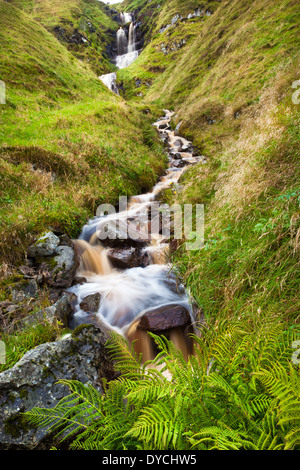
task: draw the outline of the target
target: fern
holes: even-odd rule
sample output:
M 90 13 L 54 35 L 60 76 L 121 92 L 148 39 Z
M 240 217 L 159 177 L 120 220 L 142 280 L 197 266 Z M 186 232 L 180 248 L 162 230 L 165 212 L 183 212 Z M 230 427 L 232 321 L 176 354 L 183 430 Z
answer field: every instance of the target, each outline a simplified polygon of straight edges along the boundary
M 107 346 L 121 375 L 118 379 L 109 383 L 102 395 L 93 388 L 74 381 L 60 381 L 70 388 L 70 393 L 53 410 L 33 409 L 25 415 L 34 424 L 45 427 L 56 434 L 59 440 L 69 439 L 71 449 L 111 450 L 132 449 L 146 450 L 215 449 L 237 450 L 241 449 L 260 450 L 298 449 L 299 445 L 300 413 L 299 400 L 300 382 L 297 367 L 291 364 L 291 344 L 296 334 L 284 330 L 282 325 L 274 327 L 267 322 L 255 333 L 236 324 L 222 322 L 214 329 L 206 329 L 200 337 L 194 337 L 195 353 L 187 362 L 173 344 L 165 338 L 151 334 L 160 351 L 154 361 L 142 364 L 141 360 L 120 336 L 113 334 Z

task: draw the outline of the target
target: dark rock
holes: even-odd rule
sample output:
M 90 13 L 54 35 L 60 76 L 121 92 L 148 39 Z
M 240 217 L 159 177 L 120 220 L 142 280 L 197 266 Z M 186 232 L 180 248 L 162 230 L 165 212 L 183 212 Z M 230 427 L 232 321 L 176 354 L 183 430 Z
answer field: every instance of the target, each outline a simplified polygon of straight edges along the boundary
M 78 31 L 77 27 L 76 29 L 74 29 L 73 33 L 68 42 L 73 43 L 78 45 L 82 44 L 86 44 L 90 45 L 90 41 L 88 41 L 88 39 Z
M 191 323 L 191 319 L 189 313 L 186 308 L 180 305 L 167 305 L 157 308 L 145 313 L 141 318 L 138 325 L 138 328 L 147 331 L 156 332 L 160 332 L 174 328 L 187 326 Z
M 66 246 L 73 247 L 73 243 L 71 239 L 67 234 L 64 234 L 59 236 L 60 241 L 60 245 L 64 245 Z
M 46 428 L 34 428 L 24 421 L 22 413 L 30 410 L 34 407 L 45 408 L 53 408 L 62 398 L 70 393 L 66 386 L 58 383 L 59 379 L 76 380 L 84 384 L 90 384 L 102 394 L 101 378 L 111 380 L 115 375 L 113 366 L 109 359 L 104 345 L 106 338 L 100 329 L 96 329 L 92 326 L 87 326 L 76 329 L 71 336 L 52 343 L 43 344 L 26 353 L 20 361 L 12 368 L 0 374 L 0 450 L 7 450 L 45 450 L 56 444 L 52 439 L 47 442 L 48 432 Z
M 182 157 L 181 153 L 177 152 L 173 154 L 171 154 L 171 157 L 175 159 L 175 160 L 179 160 L 183 158 Z
M 141 266 L 143 267 L 149 264 L 149 257 L 145 256 L 146 254 L 142 252 L 142 251 L 138 249 L 133 247 L 121 249 L 120 248 L 112 249 L 108 250 L 108 257 L 113 267 L 120 269 L 127 269 Z
M 184 144 L 181 149 L 183 153 L 184 152 L 194 154 L 194 148 L 192 144 Z
M 86 312 L 90 312 L 95 313 L 98 311 L 100 304 L 101 299 L 101 295 L 99 293 L 95 293 L 95 294 L 88 295 L 88 296 L 84 298 L 84 299 L 80 304 L 80 308 Z
M 75 284 L 79 284 L 81 285 L 87 283 L 87 279 L 84 277 L 74 277 L 73 281 L 72 282 L 72 286 L 77 285 Z

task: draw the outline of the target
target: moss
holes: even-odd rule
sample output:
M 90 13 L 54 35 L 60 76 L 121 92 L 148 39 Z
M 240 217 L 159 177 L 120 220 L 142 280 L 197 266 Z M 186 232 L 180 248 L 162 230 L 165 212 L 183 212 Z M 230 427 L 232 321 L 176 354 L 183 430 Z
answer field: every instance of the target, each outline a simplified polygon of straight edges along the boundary
M 29 424 L 25 417 L 23 415 L 20 414 L 13 416 L 5 420 L 4 427 L 4 432 L 14 438 L 18 438 L 27 433 L 31 429 L 33 429 L 33 426 Z
M 94 326 L 91 324 L 82 324 L 75 328 L 75 329 L 72 333 L 72 338 L 74 339 L 78 339 L 78 338 L 82 332 L 83 331 L 89 329 L 94 329 Z
M 20 398 L 25 399 L 28 397 L 28 390 L 24 389 L 20 391 Z

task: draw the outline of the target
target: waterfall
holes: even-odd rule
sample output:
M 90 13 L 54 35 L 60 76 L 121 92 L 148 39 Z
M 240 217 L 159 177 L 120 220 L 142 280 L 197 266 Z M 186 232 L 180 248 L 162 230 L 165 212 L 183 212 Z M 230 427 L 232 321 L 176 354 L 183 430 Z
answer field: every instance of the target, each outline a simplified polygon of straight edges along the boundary
M 126 23 L 132 22 L 132 15 L 131 13 L 121 12 L 120 15 L 120 19 L 123 24 L 128 24 Z
M 136 41 L 135 34 L 135 26 L 133 22 L 131 22 L 130 25 L 129 29 L 128 46 L 128 53 L 134 52 L 135 50 L 135 45 Z
M 130 23 L 129 27 L 128 38 L 125 29 L 121 26 L 117 32 L 116 42 L 117 50 L 117 55 L 114 60 L 115 64 L 118 69 L 122 69 L 127 67 L 139 56 L 139 52 L 136 48 L 136 25 L 133 21 L 132 13 L 121 13 L 120 14 L 120 19 L 123 25 Z M 118 94 L 118 90 L 116 84 L 116 74 L 114 73 L 99 76 L 99 79 L 113 92 Z
M 75 248 L 80 260 L 77 275 L 82 281 L 67 289 L 77 297 L 71 328 L 83 323 L 92 323 L 109 330 L 117 331 L 133 344 L 136 352 L 141 353 L 144 361 L 153 359 L 156 355 L 155 345 L 147 333 L 149 318 L 158 316 L 159 322 L 163 320 L 162 330 L 177 348 L 181 350 L 186 358 L 193 352 L 193 344 L 189 337 L 194 320 L 193 307 L 188 294 L 172 270 L 168 257 L 170 246 L 159 226 L 151 228 L 151 235 L 147 234 L 141 245 L 135 245 L 134 237 L 124 245 L 121 239 L 113 237 L 108 242 L 100 236 L 108 229 L 107 233 L 124 235 L 124 231 L 132 237 L 132 223 L 137 232 L 144 223 L 149 228 L 149 211 L 163 190 L 177 183 L 180 177 L 189 165 L 181 168 L 173 167 L 173 163 L 177 161 L 172 152 L 179 137 L 182 144 L 191 145 L 190 142 L 167 129 L 168 143 L 170 154 L 170 165 L 168 171 L 154 186 L 151 193 L 133 195 L 126 206 L 119 205 L 120 211 L 107 214 L 105 210 L 100 210 L 83 228 L 79 239 L 73 241 Z M 130 250 L 143 255 L 139 260 L 138 265 L 129 263 L 122 267 L 114 265 L 111 257 L 114 250 L 122 257 Z M 84 298 L 98 294 L 101 300 L 95 312 L 89 312 L 82 308 L 81 304 Z M 154 123 L 158 129 L 164 124 L 169 124 L 173 114 L 165 109 L 166 117 Z M 177 315 L 185 321 L 175 323 L 170 319 Z M 188 323 L 181 316 L 183 310 L 188 317 Z M 140 323 L 145 316 L 148 319 L 142 328 Z M 182 158 L 186 158 L 189 152 L 181 152 Z M 171 310 L 179 307 L 181 313 Z M 147 215 L 145 221 L 141 214 Z M 111 226 L 116 228 L 110 232 Z M 144 263 L 145 255 L 148 262 Z
M 126 33 L 122 27 L 117 31 L 117 46 L 118 56 L 126 54 L 128 51 L 128 42 L 127 38 Z

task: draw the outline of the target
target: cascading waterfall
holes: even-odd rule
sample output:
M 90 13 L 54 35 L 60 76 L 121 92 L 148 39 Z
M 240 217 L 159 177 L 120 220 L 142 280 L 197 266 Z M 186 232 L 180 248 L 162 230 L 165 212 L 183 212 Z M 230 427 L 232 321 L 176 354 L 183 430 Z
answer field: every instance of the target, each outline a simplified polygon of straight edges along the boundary
M 115 64 L 119 70 L 127 67 L 139 56 L 139 52 L 136 48 L 136 26 L 130 13 L 120 13 L 120 20 L 124 25 L 130 23 L 128 34 L 128 38 L 124 28 L 121 26 L 117 32 L 116 43 L 117 41 L 117 55 L 115 58 Z M 99 77 L 106 86 L 114 92 L 118 93 L 116 82 L 116 73 L 115 72 L 103 75 Z
M 134 52 L 135 50 L 135 44 L 136 40 L 135 35 L 135 24 L 132 22 L 131 21 L 129 28 L 128 46 L 128 53 Z
M 82 233 L 78 240 L 74 240 L 74 245 L 80 258 L 80 265 L 78 269 L 77 276 L 86 280 L 68 289 L 77 296 L 72 328 L 82 323 L 91 322 L 104 328 L 116 331 L 135 344 L 136 351 L 142 354 L 143 360 L 151 360 L 156 356 L 154 344 L 147 333 L 137 326 L 143 317 L 154 310 L 172 306 L 176 306 L 184 310 L 191 320 L 188 327 L 175 326 L 169 329 L 169 339 L 187 356 L 192 353 L 191 340 L 187 338 L 185 331 L 191 328 L 194 320 L 192 304 L 187 293 L 172 271 L 172 267 L 167 261 L 167 253 L 170 248 L 159 228 L 156 234 L 151 229 L 151 235 L 142 245 L 131 245 L 132 238 L 129 243 L 129 249 L 136 249 L 142 254 L 147 256 L 148 264 L 135 267 L 117 268 L 112 266 L 108 255 L 113 246 L 123 253 L 128 246 L 118 239 L 113 245 L 108 240 L 108 247 L 99 234 L 113 222 L 118 233 L 128 228 L 132 221 L 141 220 L 141 214 L 149 211 L 160 192 L 176 183 L 187 167 L 177 168 L 173 165 L 176 160 L 172 156 L 178 142 L 178 138 L 173 131 L 167 131 L 170 151 L 170 166 L 165 176 L 161 178 L 150 193 L 132 196 L 126 208 L 120 207 L 120 212 L 106 214 L 106 210 L 99 210 L 98 215 L 83 227 Z M 94 294 L 100 295 L 101 300 L 97 312 L 92 315 L 81 308 L 80 304 L 88 296 Z M 162 124 L 171 122 L 172 113 L 166 112 L 166 119 L 157 123 L 157 127 Z M 194 157 L 194 163 L 198 162 L 204 157 Z M 182 145 L 189 142 L 180 137 Z M 182 153 L 183 159 L 187 158 L 186 153 Z M 165 318 L 166 312 L 161 316 Z
M 125 12 L 121 12 L 119 16 L 120 16 L 120 19 L 123 24 L 128 24 L 126 23 L 132 22 L 132 14 L 130 13 Z
M 127 38 L 126 33 L 122 27 L 120 27 L 120 28 L 117 32 L 117 46 L 118 56 L 122 55 L 127 54 L 128 50 L 128 42 Z

